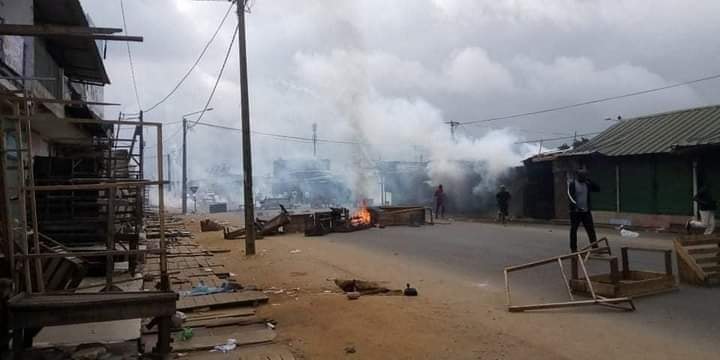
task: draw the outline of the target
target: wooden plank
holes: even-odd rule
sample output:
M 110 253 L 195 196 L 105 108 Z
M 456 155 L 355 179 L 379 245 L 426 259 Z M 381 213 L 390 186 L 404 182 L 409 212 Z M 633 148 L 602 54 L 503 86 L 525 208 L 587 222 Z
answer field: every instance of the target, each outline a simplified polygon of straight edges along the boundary
M 712 272 L 716 272 L 720 271 L 720 266 L 709 266 L 705 267 L 702 267 L 703 271 L 707 273 Z
M 720 256 L 716 256 L 714 257 L 703 257 L 695 258 L 696 262 L 699 264 L 712 263 L 716 263 L 720 262 Z
M 238 306 L 253 306 L 259 303 L 264 303 L 268 301 L 268 296 L 262 292 L 256 291 L 240 291 L 242 292 L 213 294 L 211 298 L 209 295 L 186 297 L 180 299 L 177 303 L 177 309 L 181 311 L 205 307 L 215 307 L 235 305 Z
M 193 321 L 202 320 L 217 319 L 231 317 L 235 317 L 250 316 L 255 315 L 255 309 L 250 307 L 243 307 L 239 308 L 235 308 L 219 311 L 215 311 L 196 313 L 191 313 L 187 314 L 186 321 Z
M 206 327 L 210 328 L 214 327 L 238 325 L 265 324 L 267 320 L 254 316 L 242 316 L 238 317 L 232 317 L 213 319 L 200 320 L 186 321 L 183 323 L 183 327 Z
M 627 303 L 632 304 L 632 300 L 629 298 L 617 298 L 613 299 L 582 300 L 578 301 L 539 304 L 523 305 L 511 306 L 507 309 L 511 312 L 518 312 L 530 310 L 535 310 L 570 307 L 590 305 L 611 304 Z M 634 305 L 632 309 L 628 308 L 623 310 L 631 311 L 634 310 Z
M 625 246 L 627 247 L 622 247 L 629 250 L 644 252 L 656 252 L 663 253 L 669 250 L 667 249 L 657 248 L 653 248 L 637 247 Z
M 236 326 L 244 326 L 260 324 L 267 324 L 267 319 L 260 318 L 255 316 L 248 316 L 246 317 L 241 317 L 227 318 L 192 321 L 191 322 L 185 321 L 180 328 L 173 328 L 173 332 L 181 332 L 183 328 L 193 328 L 195 333 L 201 329 L 209 329 L 221 327 Z M 156 326 L 149 330 L 143 326 L 142 330 L 142 334 L 157 334 L 158 330 Z
M 129 303 L 142 303 L 150 300 L 154 301 L 177 300 L 177 294 L 170 292 L 108 292 L 104 293 L 69 293 L 55 294 L 33 295 L 21 294 L 14 297 L 8 302 L 10 309 L 22 309 L 36 310 L 45 309 L 63 309 L 67 306 L 79 307 L 80 306 L 90 307 L 101 306 L 118 303 L 126 304 Z
M 15 328 L 38 328 L 48 326 L 88 323 L 162 316 L 172 316 L 175 312 L 175 304 L 173 299 L 157 299 L 147 298 L 145 302 L 136 302 L 114 303 L 105 305 L 87 306 L 76 306 L 66 305 L 61 308 L 51 309 L 29 309 L 25 308 L 12 310 L 13 318 L 10 325 Z
M 686 238 L 679 239 L 679 242 L 684 246 L 690 246 L 711 245 L 715 245 L 720 244 L 720 237 L 717 235 L 702 235 L 704 236 L 699 236 L 691 238 L 690 239 Z
M 122 29 L 106 28 L 99 28 L 76 26 L 66 26 L 41 24 L 35 25 L 9 24 L 0 24 L 0 35 L 27 36 L 54 37 L 77 37 L 86 38 L 94 40 L 110 40 L 125 41 L 142 42 L 144 37 L 138 36 L 112 35 Z
M 225 248 L 209 248 L 208 251 L 214 254 L 224 253 L 228 253 L 232 251 L 231 249 Z
M 720 248 L 716 247 L 710 247 L 708 248 L 697 248 L 687 249 L 688 254 L 692 255 L 711 254 L 720 254 Z
M 563 260 L 569 258 L 573 258 L 580 254 L 585 254 L 591 252 L 588 250 L 584 250 L 579 252 L 571 253 L 564 255 L 552 257 L 523 264 L 512 266 L 505 267 L 505 271 L 510 272 L 534 267 L 542 265 L 551 263 L 555 263 L 558 259 Z
M 238 326 L 222 328 L 216 328 L 222 331 L 214 331 L 202 332 L 200 331 L 190 339 L 186 341 L 175 341 L 172 346 L 174 352 L 182 352 L 203 351 L 212 349 L 217 345 L 225 344 L 229 338 L 236 339 L 238 346 L 242 346 L 272 342 L 276 337 L 276 333 L 263 324 L 258 325 Z M 156 343 L 157 335 L 144 335 L 141 340 L 148 345 Z

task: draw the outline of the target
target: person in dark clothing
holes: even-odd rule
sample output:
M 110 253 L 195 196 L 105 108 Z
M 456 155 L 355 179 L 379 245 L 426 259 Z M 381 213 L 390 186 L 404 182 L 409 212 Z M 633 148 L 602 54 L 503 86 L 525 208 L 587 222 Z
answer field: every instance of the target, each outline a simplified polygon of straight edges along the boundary
M 570 220 L 571 224 L 570 233 L 570 248 L 572 252 L 577 252 L 577 231 L 580 224 L 582 224 L 587 233 L 590 243 L 593 243 L 597 241 L 591 210 L 591 198 L 590 193 L 600 191 L 599 187 L 588 178 L 586 170 L 582 169 L 576 172 L 575 177 L 568 184 L 567 192 L 569 200 Z M 597 247 L 596 243 L 593 247 Z
M 498 220 L 504 225 L 509 214 L 509 202 L 511 198 L 511 194 L 507 191 L 505 186 L 501 184 L 500 191 L 496 194 L 496 198 L 498 209 Z
M 434 194 L 435 199 L 436 203 L 436 217 L 438 218 L 442 218 L 444 217 L 445 209 L 445 195 L 442 184 L 440 184 L 436 190 Z
M 716 202 L 707 186 L 702 186 L 697 193 L 692 199 L 697 203 L 701 221 L 689 220 L 686 225 L 686 228 L 689 232 L 691 228 L 705 228 L 704 234 L 707 235 L 713 234 L 715 227 L 715 212 L 717 209 L 717 202 Z

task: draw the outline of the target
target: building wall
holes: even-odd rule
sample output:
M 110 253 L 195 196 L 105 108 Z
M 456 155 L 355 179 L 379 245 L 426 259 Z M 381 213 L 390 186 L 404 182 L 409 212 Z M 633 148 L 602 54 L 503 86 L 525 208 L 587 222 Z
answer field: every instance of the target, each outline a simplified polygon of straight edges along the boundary
M 34 39 L 31 37 L 7 36 L 0 36 L 0 67 L 11 71 L 16 75 L 23 75 L 25 67 L 31 69 L 32 61 L 32 52 Z M 20 0 L 2 0 L 0 3 L 0 23 L 32 25 L 34 22 L 34 15 L 32 1 Z M 8 87 L 7 82 L 4 87 Z
M 35 156 L 49 156 L 50 152 L 49 145 L 46 139 L 45 139 L 39 134 L 33 131 L 32 138 L 32 154 Z

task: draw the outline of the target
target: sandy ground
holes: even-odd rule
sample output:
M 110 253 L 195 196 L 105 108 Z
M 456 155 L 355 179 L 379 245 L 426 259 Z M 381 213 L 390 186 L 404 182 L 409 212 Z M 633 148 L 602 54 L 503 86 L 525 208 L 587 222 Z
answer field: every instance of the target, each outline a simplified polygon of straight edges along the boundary
M 270 304 L 261 308 L 260 315 L 278 321 L 279 342 L 290 346 L 299 359 L 562 359 L 568 358 L 599 359 L 615 358 L 636 359 L 714 359 L 718 354 L 707 347 L 694 347 L 655 336 L 651 330 L 618 327 L 614 322 L 621 313 L 595 308 L 574 309 L 557 312 L 510 314 L 505 311 L 503 289 L 423 263 L 404 258 L 403 254 L 374 251 L 350 244 L 333 242 L 332 236 L 309 238 L 299 234 L 270 237 L 257 241 L 257 256 L 244 257 L 244 242 L 224 240 L 221 232 L 198 233 L 200 243 L 207 246 L 230 248 L 232 252 L 217 255 L 240 280 L 272 291 Z M 361 279 L 381 281 L 389 288 L 403 288 L 409 278 L 421 294 L 415 298 L 396 296 L 366 296 L 354 301 L 347 300 L 330 280 L 336 278 Z M 229 214 L 214 217 L 237 223 L 242 222 Z M 198 217 L 188 223 L 191 230 L 199 232 Z M 353 348 L 355 353 L 346 353 L 348 348 Z M 377 236 L 382 236 L 382 230 L 377 230 Z

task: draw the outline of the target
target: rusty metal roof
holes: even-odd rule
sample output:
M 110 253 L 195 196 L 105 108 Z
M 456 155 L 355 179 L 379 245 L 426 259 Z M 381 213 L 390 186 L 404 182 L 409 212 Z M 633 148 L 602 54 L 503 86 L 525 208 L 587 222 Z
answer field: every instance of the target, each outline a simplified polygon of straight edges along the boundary
M 595 153 L 610 156 L 621 156 L 666 153 L 671 152 L 679 147 L 688 147 L 710 145 L 720 145 L 720 105 L 710 106 L 662 113 L 638 117 L 621 121 L 599 134 L 586 143 L 564 154 L 565 156 L 580 155 Z

